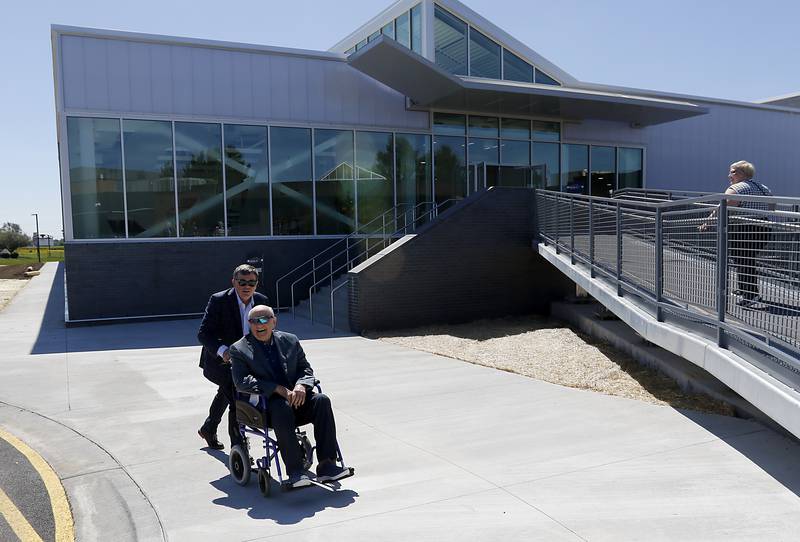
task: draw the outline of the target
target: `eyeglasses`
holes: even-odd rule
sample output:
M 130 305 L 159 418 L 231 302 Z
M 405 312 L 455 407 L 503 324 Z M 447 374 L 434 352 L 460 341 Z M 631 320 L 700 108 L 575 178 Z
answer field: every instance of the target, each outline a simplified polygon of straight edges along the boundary
M 273 316 L 259 316 L 261 317 L 250 318 L 249 317 L 248 322 L 253 323 L 264 324 L 268 323 L 271 319 L 276 318 Z
M 252 280 L 238 279 L 237 281 L 239 286 L 243 287 L 246 286 L 254 287 L 257 285 L 258 281 L 256 280 Z

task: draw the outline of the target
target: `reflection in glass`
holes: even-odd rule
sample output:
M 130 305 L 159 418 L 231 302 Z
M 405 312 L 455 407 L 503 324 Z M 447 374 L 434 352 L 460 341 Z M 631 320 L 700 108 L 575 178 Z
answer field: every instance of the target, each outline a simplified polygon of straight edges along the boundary
M 591 195 L 605 197 L 610 197 L 615 187 L 615 175 L 616 171 L 615 158 L 615 151 L 614 147 L 599 146 L 591 146 Z
M 507 140 L 503 139 L 500 144 L 501 156 L 501 163 L 505 165 L 514 165 L 527 166 L 530 162 L 530 145 L 528 141 L 523 141 Z
M 73 235 L 74 239 L 92 239 L 125 237 L 124 207 L 120 127 L 118 119 L 81 118 L 69 117 L 67 121 L 69 156 L 69 177 L 72 209 Z
M 356 132 L 356 148 L 357 210 L 358 222 L 360 226 L 368 223 L 394 206 L 394 184 L 393 171 L 394 159 L 392 133 L 370 132 Z
M 364 47 L 367 43 L 367 40 L 365 39 L 356 44 L 355 49 L 357 51 Z
M 353 132 L 338 130 L 314 130 L 314 152 L 316 184 L 317 233 L 322 235 L 329 234 L 348 234 L 353 232 L 355 208 L 354 195 L 354 185 Z
M 620 147 L 618 150 L 619 169 L 618 178 L 618 188 L 643 188 L 643 149 L 633 148 L 626 148 Z
M 544 143 L 532 142 L 532 160 L 533 184 L 534 188 L 544 188 L 557 191 L 560 190 L 560 170 L 559 149 L 560 145 L 556 143 Z
M 525 139 L 530 139 L 530 121 L 525 119 L 519 119 L 503 118 L 501 121 L 501 129 L 500 133 L 502 138 Z
M 561 86 L 561 84 L 557 81 L 548 75 L 536 68 L 535 73 L 535 82 L 538 84 L 552 85 L 557 86 Z
M 534 68 L 529 64 L 516 55 L 505 49 L 503 51 L 503 76 L 505 80 L 532 83 L 534 76 Z
M 434 132 L 439 134 L 454 135 L 461 135 L 465 134 L 465 127 L 466 117 L 465 115 L 445 113 L 434 113 Z
M 180 232 L 180 237 L 215 236 L 225 236 L 221 150 L 221 125 L 217 124 L 175 122 L 175 139 L 178 192 L 178 201 Z
M 501 49 L 499 45 L 484 35 L 473 28 L 469 30 L 470 62 L 470 75 L 474 77 L 480 77 L 496 79 L 500 79 L 501 75 Z
M 411 49 L 418 54 L 422 54 L 422 32 L 421 9 L 421 4 L 418 4 L 411 9 Z
M 410 49 L 410 23 L 409 12 L 405 12 L 395 19 L 396 33 L 396 41 Z
M 497 139 L 469 138 L 469 163 L 473 164 L 483 162 L 491 164 L 499 164 L 499 145 Z
M 129 237 L 176 237 L 172 123 L 164 121 L 123 120 L 123 128 L 124 140 L 128 231 Z
M 567 144 L 563 146 L 563 158 L 564 162 L 563 183 L 563 191 L 572 193 L 589 194 L 588 164 L 588 145 Z
M 556 122 L 540 121 L 533 120 L 533 139 L 544 141 L 560 141 L 560 123 Z
M 467 44 L 467 24 L 445 11 L 437 5 L 435 9 L 434 31 L 435 55 L 435 64 L 450 73 L 460 75 L 468 75 L 467 61 L 468 57 Z
M 381 34 L 385 35 L 390 38 L 394 39 L 395 37 L 395 32 L 394 21 L 391 21 L 384 26 L 383 26 L 381 30 Z
M 367 41 L 370 42 L 376 39 L 380 36 L 381 32 L 379 31 L 377 31 L 368 36 L 368 37 Z
M 250 126 L 226 124 L 224 128 L 227 220 L 228 236 L 261 236 L 270 234 L 268 161 L 267 148 L 267 128 L 263 126 Z
M 436 202 L 440 204 L 449 199 L 465 197 L 466 193 L 466 170 L 465 139 L 461 137 L 444 136 L 436 135 L 434 139 L 434 151 L 435 173 L 434 181 Z
M 397 169 L 397 204 L 407 204 L 412 207 L 427 201 L 431 201 L 431 159 L 430 136 L 421 134 L 399 134 L 395 135 L 395 142 Z M 416 212 L 423 212 L 430 209 L 419 208 Z
M 270 149 L 272 177 L 273 235 L 313 235 L 313 189 L 311 159 L 311 129 L 297 128 L 271 127 L 270 132 Z
M 471 115 L 469 116 L 468 131 L 468 135 L 482 137 L 498 137 L 498 118 L 494 117 L 486 117 Z

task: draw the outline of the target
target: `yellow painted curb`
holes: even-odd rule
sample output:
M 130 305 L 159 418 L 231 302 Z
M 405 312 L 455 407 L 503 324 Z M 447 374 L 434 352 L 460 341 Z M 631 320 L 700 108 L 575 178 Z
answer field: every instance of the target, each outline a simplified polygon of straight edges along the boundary
M 55 526 L 55 542 L 74 542 L 74 522 L 65 492 L 58 476 L 44 459 L 33 449 L 13 435 L 0 428 L 0 438 L 6 441 L 26 457 L 42 479 L 49 495 Z

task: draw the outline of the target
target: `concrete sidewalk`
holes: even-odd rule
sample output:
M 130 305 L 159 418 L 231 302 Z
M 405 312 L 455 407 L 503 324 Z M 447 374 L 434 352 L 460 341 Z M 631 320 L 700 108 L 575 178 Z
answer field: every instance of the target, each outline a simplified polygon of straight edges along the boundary
M 278 327 L 297 333 L 335 408 L 341 448 L 358 473 L 334 493 L 316 487 L 263 499 L 253 479 L 249 487 L 236 487 L 227 475 L 227 453 L 205 451 L 196 433 L 215 390 L 196 367 L 200 349 L 195 342 L 197 319 L 64 329 L 62 287 L 53 264 L 48 264 L 0 315 L 0 424 L 38 450 L 60 475 L 72 505 L 78 539 L 117 540 L 386 540 L 796 540 L 800 505 L 800 445 L 750 421 L 687 412 L 562 387 L 495 370 L 358 337 L 329 337 L 327 330 L 280 317 Z

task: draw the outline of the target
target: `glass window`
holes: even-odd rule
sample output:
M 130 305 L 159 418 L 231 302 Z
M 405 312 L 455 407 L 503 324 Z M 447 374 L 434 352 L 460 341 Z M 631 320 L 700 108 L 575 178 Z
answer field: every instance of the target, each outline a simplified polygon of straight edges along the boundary
M 214 124 L 175 122 L 175 138 L 180 236 L 187 237 L 225 235 L 221 150 L 221 125 Z
M 261 236 L 270 234 L 268 161 L 267 148 L 267 128 L 263 126 L 250 126 L 225 124 L 224 129 L 227 220 L 228 234 L 234 236 Z
M 528 141 L 501 140 L 500 146 L 501 154 L 501 163 L 505 165 L 524 165 L 526 166 L 530 164 L 530 145 Z
M 484 35 L 471 27 L 469 33 L 470 38 L 469 42 L 470 46 L 470 75 L 474 77 L 480 77 L 496 79 L 501 79 L 501 49 L 499 45 Z
M 349 49 L 343 54 L 348 55 L 349 55 L 356 51 L 355 47 L 353 47 Z
M 503 51 L 503 78 L 507 80 L 532 83 L 534 79 L 534 68 L 529 64 L 516 55 L 505 49 Z
M 364 47 L 367 43 L 367 40 L 365 39 L 356 44 L 355 49 L 357 51 Z
M 380 36 L 381 33 L 380 30 L 369 35 L 367 41 L 370 42 L 376 39 Z
M 69 156 L 69 175 L 72 211 L 73 233 L 74 239 L 89 239 L 125 237 L 125 226 L 120 127 L 120 121 L 115 119 L 78 118 L 69 117 L 67 121 Z
M 392 134 L 377 132 L 356 132 L 356 152 L 357 212 L 359 227 L 367 224 L 394 206 L 394 158 Z M 367 229 L 372 231 L 375 227 Z
M 643 188 L 643 149 L 633 148 L 624 148 L 620 147 L 618 150 L 618 165 L 619 169 L 618 178 L 618 188 Z
M 561 86 L 560 83 L 548 75 L 536 68 L 535 73 L 535 82 L 538 84 L 552 85 L 557 86 Z
M 348 234 L 353 232 L 355 211 L 354 190 L 354 144 L 352 131 L 330 130 L 314 130 L 314 152 L 316 183 L 317 234 Z
M 273 127 L 270 130 L 270 152 L 272 172 L 272 195 L 273 235 L 313 235 L 313 189 L 311 159 L 311 129 L 299 128 Z
M 469 117 L 468 130 L 468 135 L 483 137 L 498 137 L 499 118 L 493 117 L 486 117 L 470 115 Z
M 499 164 L 499 147 L 498 140 L 496 139 L 469 138 L 469 163 L 472 164 L 484 162 L 491 164 Z
M 466 164 L 465 141 L 464 137 L 456 137 L 435 135 L 434 140 L 434 158 L 435 168 L 434 181 L 436 202 L 440 204 L 450 199 L 459 198 L 466 196 Z
M 615 188 L 616 180 L 616 168 L 615 151 L 614 147 L 598 146 L 592 146 L 590 151 L 591 155 L 591 194 L 595 196 L 610 197 Z
M 431 173 L 431 151 L 430 136 L 421 134 L 396 134 L 395 139 L 397 170 L 397 204 L 405 204 L 412 207 L 432 200 Z M 431 209 L 419 207 L 415 212 L 422 213 Z
M 390 38 L 394 39 L 395 37 L 395 32 L 394 21 L 390 21 L 390 22 L 383 26 L 381 30 L 381 34 L 385 35 Z
M 128 210 L 128 237 L 176 237 L 174 176 L 172 123 L 164 121 L 123 120 L 123 130 L 125 157 L 126 191 Z
M 450 73 L 460 75 L 468 75 L 467 61 L 468 57 L 467 44 L 467 24 L 447 12 L 436 6 L 435 11 L 434 29 L 435 57 L 435 64 Z
M 501 121 L 501 126 L 500 135 L 505 138 L 520 139 L 530 139 L 530 121 L 525 119 L 517 119 L 503 118 Z
M 588 161 L 589 154 L 587 145 L 568 144 L 563 146 L 563 154 L 564 166 L 562 187 L 563 185 L 563 191 L 571 193 L 589 194 Z
M 418 4 L 411 9 L 411 49 L 417 53 L 422 54 L 422 32 L 421 9 L 421 4 Z
M 559 155 L 560 145 L 556 143 L 546 143 L 532 142 L 532 157 L 531 161 L 533 176 L 533 186 L 536 188 L 545 188 L 549 190 L 560 190 L 560 164 Z
M 456 135 L 464 135 L 465 131 L 466 115 L 443 113 L 434 113 L 434 132 L 439 134 Z
M 396 40 L 401 44 L 410 49 L 410 21 L 409 12 L 405 12 L 395 19 L 396 35 Z
M 533 121 L 533 139 L 545 141 L 560 141 L 560 123 L 556 122 L 540 121 Z

